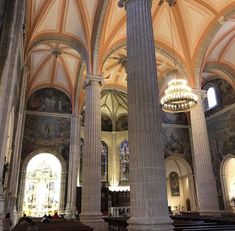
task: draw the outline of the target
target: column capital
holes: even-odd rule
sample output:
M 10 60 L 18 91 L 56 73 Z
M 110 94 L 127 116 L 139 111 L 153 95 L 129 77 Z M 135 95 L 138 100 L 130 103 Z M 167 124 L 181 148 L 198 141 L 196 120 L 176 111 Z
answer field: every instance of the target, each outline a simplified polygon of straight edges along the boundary
M 95 84 L 99 84 L 100 86 L 101 87 L 103 83 L 103 77 L 101 76 L 87 75 L 85 81 L 84 79 L 83 87 L 84 89 L 88 86 Z
M 80 115 L 76 112 L 73 112 L 72 115 L 72 117 L 77 117 L 78 119 Z
M 192 89 L 192 93 L 196 94 L 198 97 L 198 98 L 203 99 L 207 97 L 207 91 L 200 89 Z
M 118 2 L 118 6 L 121 8 L 125 7 L 126 4 L 128 0 L 119 0 Z
M 119 0 L 118 2 L 118 6 L 121 8 L 125 8 L 127 3 L 130 2 L 137 1 L 135 0 Z M 147 0 L 151 2 L 153 1 L 151 0 Z

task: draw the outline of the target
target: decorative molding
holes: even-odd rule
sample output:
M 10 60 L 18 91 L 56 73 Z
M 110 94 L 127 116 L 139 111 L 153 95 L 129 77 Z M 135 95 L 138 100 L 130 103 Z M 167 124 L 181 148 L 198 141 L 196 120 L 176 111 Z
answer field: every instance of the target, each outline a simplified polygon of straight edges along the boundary
M 67 118 L 71 118 L 71 114 L 67 113 L 69 114 L 61 113 L 54 113 L 46 112 L 32 111 L 28 111 L 27 109 L 26 114 L 28 115 L 43 116 L 58 117 Z

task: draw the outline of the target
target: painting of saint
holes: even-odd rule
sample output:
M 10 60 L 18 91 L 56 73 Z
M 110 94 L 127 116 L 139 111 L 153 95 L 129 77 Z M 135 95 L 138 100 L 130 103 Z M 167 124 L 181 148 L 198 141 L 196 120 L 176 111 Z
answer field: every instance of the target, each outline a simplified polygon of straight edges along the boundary
M 171 191 L 171 195 L 174 196 L 180 196 L 179 180 L 179 177 L 177 173 L 175 172 L 171 172 L 169 176 L 170 187 Z

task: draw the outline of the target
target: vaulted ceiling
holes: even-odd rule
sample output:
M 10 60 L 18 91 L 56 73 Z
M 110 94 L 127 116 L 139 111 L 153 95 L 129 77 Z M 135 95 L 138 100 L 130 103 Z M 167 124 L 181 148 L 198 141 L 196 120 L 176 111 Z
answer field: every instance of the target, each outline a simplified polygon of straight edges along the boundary
M 74 107 L 82 108 L 84 101 L 84 92 L 81 87 L 86 74 L 103 75 L 104 79 L 104 88 L 114 88 L 126 91 L 127 86 L 126 81 L 125 63 L 126 49 L 126 13 L 124 9 L 118 8 L 118 0 L 27 0 L 26 24 L 25 61 L 31 71 L 28 80 L 28 96 L 36 90 L 45 87 L 54 87 L 64 91 L 70 98 Z M 234 40 L 235 22 L 233 18 L 235 10 L 235 0 L 177 0 L 177 4 L 170 9 L 166 3 L 159 7 L 159 0 L 154 0 L 152 7 L 152 16 L 157 59 L 158 77 L 160 85 L 160 93 L 166 88 L 166 81 L 170 77 L 166 74 L 176 66 L 182 71 L 192 87 L 198 87 L 204 82 L 218 75 L 226 79 L 233 84 L 233 79 L 235 46 Z M 174 45 L 176 64 L 174 62 L 173 46 Z M 173 44 L 172 43 L 171 29 L 173 33 Z

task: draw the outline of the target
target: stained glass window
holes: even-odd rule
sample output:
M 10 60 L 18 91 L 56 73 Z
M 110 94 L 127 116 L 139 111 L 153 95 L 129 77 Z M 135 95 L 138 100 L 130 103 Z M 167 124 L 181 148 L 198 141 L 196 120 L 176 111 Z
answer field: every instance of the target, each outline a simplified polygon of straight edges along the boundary
M 125 140 L 121 143 L 120 148 L 120 181 L 123 182 L 129 181 L 129 151 L 128 142 L 129 141 Z

